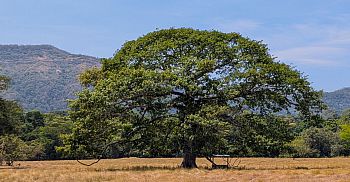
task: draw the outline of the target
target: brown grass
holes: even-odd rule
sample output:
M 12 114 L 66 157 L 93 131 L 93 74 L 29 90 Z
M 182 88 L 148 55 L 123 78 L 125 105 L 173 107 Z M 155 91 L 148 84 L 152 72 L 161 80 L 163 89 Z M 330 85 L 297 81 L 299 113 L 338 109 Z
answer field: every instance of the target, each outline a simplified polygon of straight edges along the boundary
M 148 159 L 134 158 L 124 158 L 126 159 L 103 160 L 97 164 L 89 167 L 78 164 L 76 161 L 33 161 L 19 162 L 15 163 L 15 167 L 11 167 L 0 166 L 0 181 L 31 181 L 50 182 L 57 181 L 61 182 L 70 181 L 86 181 L 90 182 L 101 181 L 136 181 L 140 182 L 145 181 L 243 181 L 343 181 L 350 181 L 350 158 L 333 158 L 311 159 L 273 158 L 242 158 L 238 168 L 225 170 L 210 170 L 210 164 L 204 159 L 198 159 L 197 163 L 200 168 L 188 170 L 177 168 L 182 159 L 176 158 L 169 159 L 161 158 Z

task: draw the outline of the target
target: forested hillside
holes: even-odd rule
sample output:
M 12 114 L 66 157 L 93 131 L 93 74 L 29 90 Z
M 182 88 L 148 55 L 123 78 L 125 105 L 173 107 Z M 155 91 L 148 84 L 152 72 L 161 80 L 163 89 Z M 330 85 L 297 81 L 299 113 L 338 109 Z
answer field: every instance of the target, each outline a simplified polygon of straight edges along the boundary
M 9 89 L 5 94 L 5 98 L 18 101 L 22 105 L 24 109 L 29 110 L 36 109 L 45 112 L 63 110 L 67 110 L 67 99 L 74 98 L 74 93 L 81 88 L 77 80 L 77 75 L 87 68 L 99 65 L 99 61 L 97 58 L 89 56 L 72 54 L 50 45 L 0 45 L 0 73 L 6 75 L 11 78 L 11 85 Z
M 335 111 L 339 114 L 340 113 L 346 109 L 350 108 L 350 86 L 349 88 L 345 88 L 331 92 L 325 92 L 324 95 L 324 101 L 330 108 L 331 109 Z

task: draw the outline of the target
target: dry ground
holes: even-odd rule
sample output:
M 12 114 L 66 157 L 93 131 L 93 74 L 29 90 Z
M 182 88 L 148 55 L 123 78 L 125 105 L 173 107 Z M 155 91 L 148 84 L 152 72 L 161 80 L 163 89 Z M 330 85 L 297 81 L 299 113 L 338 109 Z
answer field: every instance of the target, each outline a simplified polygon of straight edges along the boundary
M 242 158 L 238 168 L 226 170 L 209 170 L 209 163 L 204 159 L 198 159 L 197 164 L 199 165 L 199 169 L 186 170 L 177 168 L 182 159 L 175 158 L 171 159 L 159 158 L 150 159 L 132 158 L 124 158 L 126 159 L 102 160 L 99 163 L 89 167 L 78 164 L 76 161 L 37 161 L 19 162 L 15 163 L 15 167 L 11 167 L 0 166 L 0 181 L 8 181 L 12 182 L 19 181 L 40 181 L 51 182 L 56 181 L 60 182 L 71 181 L 88 181 L 92 182 L 99 181 L 136 181 L 140 182 L 145 181 L 221 181 L 318 181 L 350 181 L 350 158 L 333 158 L 311 159 L 273 158 Z

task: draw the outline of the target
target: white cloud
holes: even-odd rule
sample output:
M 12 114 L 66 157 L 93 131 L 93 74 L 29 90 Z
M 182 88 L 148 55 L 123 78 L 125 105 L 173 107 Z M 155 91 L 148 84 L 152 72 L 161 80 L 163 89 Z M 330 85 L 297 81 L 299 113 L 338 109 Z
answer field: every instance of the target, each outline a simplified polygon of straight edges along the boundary
M 285 28 L 289 32 L 284 32 L 273 36 L 271 40 L 277 42 L 276 38 L 278 37 L 281 45 L 273 52 L 280 60 L 288 62 L 288 63 L 318 66 L 327 66 L 348 67 L 350 64 L 348 63 L 350 55 L 350 24 L 341 24 L 335 23 L 333 24 L 295 24 Z M 283 46 L 284 40 L 288 40 L 289 46 Z M 292 36 L 295 40 L 293 42 Z
M 291 27 L 295 29 L 296 33 L 302 36 L 308 36 L 312 38 L 318 39 L 321 44 L 332 44 L 336 43 L 345 44 L 343 43 L 350 45 L 350 23 L 349 25 L 345 24 L 341 24 L 341 26 L 338 22 L 337 24 L 327 24 L 323 25 L 313 24 L 296 24 Z
M 216 24 L 216 29 L 226 32 L 238 32 L 258 40 L 263 40 L 271 49 L 272 54 L 282 61 L 290 64 L 302 66 L 302 65 L 324 67 L 330 66 L 335 67 L 350 67 L 349 61 L 350 53 L 350 23 L 346 21 L 348 16 L 344 16 L 338 17 L 328 17 L 328 20 L 323 22 L 317 21 L 302 23 L 287 24 L 283 23 L 270 25 L 254 20 L 248 19 L 244 19 L 220 21 L 221 23 Z
M 346 45 L 350 46 L 350 28 L 347 30 L 337 30 L 333 31 L 333 32 L 329 38 L 329 39 L 326 43 L 330 45 L 343 45 L 347 46 Z
M 279 60 L 285 61 L 289 63 L 303 64 L 307 65 L 324 66 L 342 66 L 342 61 L 341 57 L 345 56 L 348 52 L 347 49 L 343 48 L 330 47 L 320 46 L 305 46 L 303 47 L 298 47 L 277 51 L 276 51 L 274 55 L 278 57 Z

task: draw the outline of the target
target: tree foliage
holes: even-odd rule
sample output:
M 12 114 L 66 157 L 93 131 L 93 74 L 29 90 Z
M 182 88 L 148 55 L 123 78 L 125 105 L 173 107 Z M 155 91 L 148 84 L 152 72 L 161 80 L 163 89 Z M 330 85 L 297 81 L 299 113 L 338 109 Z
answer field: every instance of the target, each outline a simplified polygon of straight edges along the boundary
M 4 135 L 0 137 L 0 165 L 2 165 L 3 161 L 6 161 L 7 165 L 13 165 L 13 161 L 16 160 L 20 160 L 27 159 L 26 156 L 26 151 L 28 147 L 18 136 L 12 135 Z
M 278 156 L 288 150 L 287 146 L 288 142 L 291 142 L 294 137 L 293 128 L 290 124 L 290 119 L 285 117 L 279 116 L 267 115 L 269 116 L 262 116 L 250 113 L 246 113 L 235 118 L 235 122 L 231 130 L 230 138 L 230 142 L 228 142 L 232 145 L 230 148 L 232 155 L 241 156 L 275 157 Z
M 343 153 L 343 147 L 341 146 L 340 139 L 338 133 L 334 132 L 331 131 L 326 128 L 309 128 L 304 131 L 301 136 L 296 139 L 293 143 L 296 150 L 296 156 L 301 157 L 326 157 L 337 156 Z
M 312 89 L 309 83 L 303 75 L 286 64 L 278 62 L 268 52 L 267 46 L 259 41 L 255 41 L 244 37 L 236 33 L 223 33 L 216 31 L 204 31 L 183 28 L 156 31 L 124 44 L 122 48 L 118 50 L 113 58 L 102 60 L 102 69 L 89 71 L 82 76 L 86 89 L 79 93 L 79 97 L 70 104 L 71 109 L 70 116 L 75 123 L 75 128 L 69 142 L 73 150 L 95 153 L 100 152 L 102 147 L 113 141 L 124 142 L 131 144 L 133 148 L 142 151 L 155 152 L 162 151 L 175 152 L 184 156 L 182 167 L 196 167 L 195 160 L 197 156 L 214 154 L 221 148 L 224 150 L 230 142 L 229 137 L 236 124 L 236 117 L 246 111 L 250 111 L 255 115 L 265 116 L 282 111 L 291 110 L 299 112 L 305 117 L 310 117 L 321 107 L 320 94 Z M 266 135 L 261 140 L 270 144 L 270 136 Z
M 3 99 L 4 98 L 0 97 L 0 136 L 6 134 L 12 134 L 20 131 L 20 122 L 22 118 L 22 109 L 16 102 Z M 10 83 L 10 79 L 8 77 L 4 75 L 0 75 L 0 92 L 6 91 L 8 88 Z
M 10 80 L 7 76 L 1 75 L 0 76 L 0 91 L 3 91 L 7 89 L 9 85 Z
M 21 129 L 23 116 L 22 113 L 22 109 L 16 102 L 12 101 L 5 100 L 1 98 L 0 99 L 0 135 L 18 133 Z

